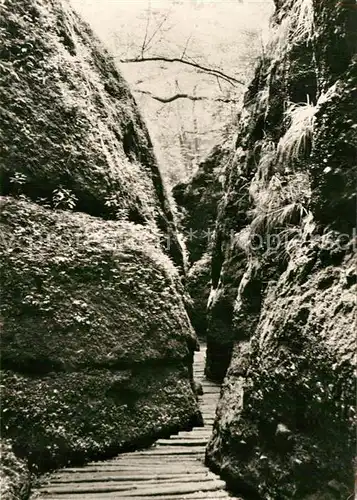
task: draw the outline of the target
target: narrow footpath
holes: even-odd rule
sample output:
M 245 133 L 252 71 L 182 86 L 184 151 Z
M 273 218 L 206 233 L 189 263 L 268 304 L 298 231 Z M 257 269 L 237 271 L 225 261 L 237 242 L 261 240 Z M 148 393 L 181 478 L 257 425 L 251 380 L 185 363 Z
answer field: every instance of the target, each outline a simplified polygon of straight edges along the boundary
M 194 354 L 194 376 L 196 381 L 202 383 L 204 394 L 198 398 L 204 421 L 204 427 L 196 427 L 189 431 L 173 435 L 168 439 L 159 439 L 154 445 L 147 449 L 129 453 L 123 453 L 112 459 L 99 462 L 93 462 L 78 468 L 66 468 L 53 473 L 32 498 L 38 500 L 100 500 L 104 499 L 153 500 L 174 500 L 193 499 L 218 500 L 222 498 L 232 498 L 225 489 L 226 485 L 218 476 L 210 471 L 204 464 L 205 446 L 210 437 L 221 386 L 207 380 L 204 375 L 206 347 L 202 345 L 200 351 Z

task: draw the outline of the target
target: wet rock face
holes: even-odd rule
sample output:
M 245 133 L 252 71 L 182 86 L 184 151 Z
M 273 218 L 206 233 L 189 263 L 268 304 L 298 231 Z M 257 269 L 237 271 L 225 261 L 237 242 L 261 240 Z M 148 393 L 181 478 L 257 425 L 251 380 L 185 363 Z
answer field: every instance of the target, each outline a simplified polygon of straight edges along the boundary
M 227 168 L 225 196 L 218 213 L 216 233 L 212 256 L 212 289 L 209 303 L 207 371 L 213 379 L 222 379 L 226 375 L 212 438 L 207 449 L 207 460 L 214 470 L 220 470 L 234 489 L 248 498 L 267 499 L 344 499 L 352 494 L 355 445 L 355 335 L 356 293 L 355 252 L 356 106 L 357 73 L 352 48 L 356 36 L 357 14 L 355 2 L 285 2 L 278 2 L 272 39 L 245 98 L 234 156 Z
M 3 193 L 1 211 L 2 236 L 1 245 L 2 368 L 4 381 L 2 435 L 11 440 L 16 454 L 27 458 L 30 465 L 41 470 L 71 462 L 81 462 L 90 457 L 110 455 L 124 448 L 150 442 L 156 437 L 197 422 L 199 415 L 192 382 L 192 359 L 196 339 L 183 304 L 179 272 L 172 261 L 179 265 L 182 259 L 165 193 L 148 134 L 129 91 L 113 63 L 89 30 L 64 2 L 35 0 L 5 1 L 0 8 L 0 31 L 5 41 L 1 46 L 1 169 Z M 171 230 L 171 248 L 167 255 L 162 248 L 162 242 Z

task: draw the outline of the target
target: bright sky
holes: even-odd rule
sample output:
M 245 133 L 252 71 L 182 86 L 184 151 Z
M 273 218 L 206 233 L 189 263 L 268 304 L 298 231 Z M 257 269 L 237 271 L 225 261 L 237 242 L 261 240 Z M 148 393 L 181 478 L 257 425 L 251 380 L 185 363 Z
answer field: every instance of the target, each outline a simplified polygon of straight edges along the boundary
M 136 99 L 149 126 L 153 141 L 158 145 L 157 151 L 164 152 L 160 164 L 169 170 L 181 159 L 173 153 L 179 149 L 178 138 L 180 129 L 191 131 L 196 128 L 200 135 L 202 154 L 209 150 L 216 141 L 224 123 L 236 116 L 236 108 L 232 106 L 223 106 L 214 101 L 215 97 L 234 90 L 236 99 L 243 94 L 244 86 L 233 87 L 228 83 L 196 71 L 187 65 L 154 63 L 120 64 L 119 58 L 139 57 L 147 26 L 148 10 L 150 5 L 150 22 L 148 28 L 148 40 L 167 15 L 163 28 L 154 38 L 146 54 L 180 58 L 187 44 L 186 58 L 207 67 L 219 68 L 228 74 L 246 83 L 252 75 L 256 59 L 261 49 L 261 34 L 267 31 L 269 18 L 273 11 L 273 0 L 114 0 L 70 0 L 75 8 L 90 25 L 116 58 L 121 71 L 135 92 Z M 147 96 L 145 92 L 167 98 L 178 92 L 211 97 L 212 101 L 198 101 L 193 109 L 192 101 L 179 100 L 167 106 Z
M 191 36 L 193 40 L 196 38 L 205 43 L 206 49 L 214 58 L 215 48 L 228 43 L 238 43 L 241 30 L 248 30 L 266 27 L 269 16 L 273 10 L 273 0 L 214 0 L 82 0 L 70 0 L 75 8 L 91 25 L 103 41 L 108 45 L 110 49 L 115 50 L 115 34 L 120 37 L 121 45 L 125 39 L 129 41 L 140 36 L 145 27 L 145 20 L 149 4 L 153 13 L 169 11 L 170 40 L 175 40 L 179 43 Z

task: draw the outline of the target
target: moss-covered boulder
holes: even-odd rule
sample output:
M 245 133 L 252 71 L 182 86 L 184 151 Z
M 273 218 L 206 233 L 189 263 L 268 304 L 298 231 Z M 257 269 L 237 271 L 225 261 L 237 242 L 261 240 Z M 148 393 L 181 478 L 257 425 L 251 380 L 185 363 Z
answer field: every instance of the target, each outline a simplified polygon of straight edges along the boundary
M 2 435 L 12 442 L 14 452 L 25 459 L 32 470 L 43 470 L 71 462 L 82 462 L 91 457 L 111 455 L 123 449 L 151 442 L 157 437 L 198 422 L 200 418 L 193 390 L 192 363 L 196 340 L 183 304 L 180 271 L 182 257 L 169 204 L 147 130 L 128 87 L 117 70 L 114 62 L 89 29 L 70 8 L 69 3 L 56 0 L 5 0 L 0 7 L 0 145 L 1 153 L 0 170 L 2 195 L 1 284 L 3 399 Z
M 3 401 L 3 433 L 13 440 L 14 450 L 42 468 L 84 458 L 118 451 L 124 447 L 151 440 L 156 436 L 193 423 L 198 419 L 197 405 L 191 387 L 191 367 L 195 338 L 181 300 L 178 274 L 170 259 L 163 254 L 155 237 L 143 227 L 128 222 L 104 221 L 85 214 L 48 210 L 30 202 L 4 198 L 1 209 L 2 240 L 1 244 L 2 363 L 4 388 Z
M 36 0 L 5 0 L 0 7 L 1 64 L 0 69 L 0 109 L 1 149 L 0 183 L 2 195 L 23 193 L 34 201 L 53 207 L 69 205 L 76 210 L 109 219 L 126 219 L 136 223 L 155 223 L 164 233 L 170 233 L 170 253 L 178 264 L 183 263 L 176 237 L 171 213 L 149 135 L 128 86 L 118 71 L 113 60 L 98 41 L 90 29 L 72 10 L 68 2 Z

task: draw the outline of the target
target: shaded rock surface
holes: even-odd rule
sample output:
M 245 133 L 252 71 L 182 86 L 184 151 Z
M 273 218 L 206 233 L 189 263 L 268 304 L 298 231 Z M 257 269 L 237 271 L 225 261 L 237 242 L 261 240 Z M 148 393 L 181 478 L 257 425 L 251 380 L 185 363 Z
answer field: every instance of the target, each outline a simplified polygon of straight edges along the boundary
M 185 287 L 190 299 L 187 306 L 191 321 L 197 335 L 201 338 L 205 338 L 207 327 L 207 303 L 210 291 L 211 279 L 211 262 L 210 253 L 207 252 L 197 261 L 190 267 L 185 278 Z
M 326 484 L 333 480 L 340 485 L 339 493 L 331 498 L 347 498 L 352 489 L 353 477 L 352 461 L 355 450 L 355 372 L 355 298 L 356 294 L 355 267 L 355 256 L 347 252 L 339 265 L 320 261 L 326 239 L 316 253 L 311 252 L 311 247 L 299 249 L 277 282 L 269 284 L 265 291 L 260 318 L 249 340 L 234 343 L 233 356 L 223 387 L 223 395 L 219 404 L 217 422 L 208 450 L 209 462 L 226 474 L 233 486 L 251 494 L 259 492 L 258 498 L 265 498 L 269 494 L 274 498 L 305 498 L 309 494 L 319 492 L 318 498 L 328 498 Z
M 207 461 L 215 471 L 220 471 L 234 489 L 248 498 L 265 499 L 352 499 L 355 444 L 355 400 L 356 236 L 355 232 L 357 115 L 355 106 L 357 82 L 356 59 L 357 35 L 357 13 L 355 1 L 337 2 L 289 1 L 277 2 L 272 34 L 266 53 L 246 94 L 233 158 L 227 166 L 224 198 L 219 206 L 212 256 L 212 286 L 207 323 L 207 357 L 206 372 L 212 379 L 225 381 L 212 437 L 207 450 Z
M 188 182 L 176 185 L 173 190 L 173 195 L 178 205 L 182 211 L 182 223 L 187 249 L 189 254 L 190 262 L 193 263 L 199 260 L 207 250 L 209 241 L 209 233 L 213 232 L 217 215 L 217 207 L 223 193 L 224 172 L 230 151 L 228 144 L 225 144 L 214 147 L 208 157 L 198 166 L 198 170 Z
M 227 143 L 213 148 L 207 159 L 200 164 L 197 171 L 188 182 L 176 185 L 173 190 L 173 194 L 181 215 L 181 226 L 188 254 L 190 264 L 186 279 L 186 289 L 191 299 L 188 309 L 192 324 L 198 336 L 204 339 L 206 334 L 207 324 L 207 303 L 211 286 L 211 252 L 219 201 L 221 200 L 224 190 L 224 171 L 231 151 Z
M 2 435 L 11 440 L 14 452 L 25 459 L 32 470 L 43 470 L 68 463 L 80 463 L 89 458 L 109 456 L 121 450 L 152 442 L 156 438 L 201 421 L 193 386 L 192 362 L 196 339 L 183 304 L 179 268 L 182 258 L 172 217 L 148 133 L 126 84 L 112 61 L 88 28 L 72 11 L 66 2 L 36 0 L 4 1 L 0 8 L 1 61 L 0 68 L 1 183 L 3 192 L 1 211 L 1 279 L 3 400 Z M 171 232 L 171 248 L 165 253 L 162 243 Z
M 25 462 L 17 457 L 13 452 L 11 444 L 8 440 L 2 439 L 0 445 L 0 491 L 2 500 L 22 500 L 23 498 L 27 498 L 30 491 L 30 479 L 31 481 L 30 473 Z
M 76 198 L 75 210 L 108 219 L 125 219 L 142 224 L 155 223 L 164 233 L 171 233 L 171 254 L 177 263 L 182 264 L 182 256 L 177 242 L 171 213 L 149 136 L 130 90 L 112 60 L 87 26 L 72 10 L 67 2 L 27 0 L 6 0 L 1 7 L 0 32 L 2 40 L 0 55 L 1 60 L 0 123 L 2 133 L 1 190 L 4 195 L 23 193 L 34 201 L 54 207 L 55 203 L 53 192 L 58 189 L 67 190 Z

